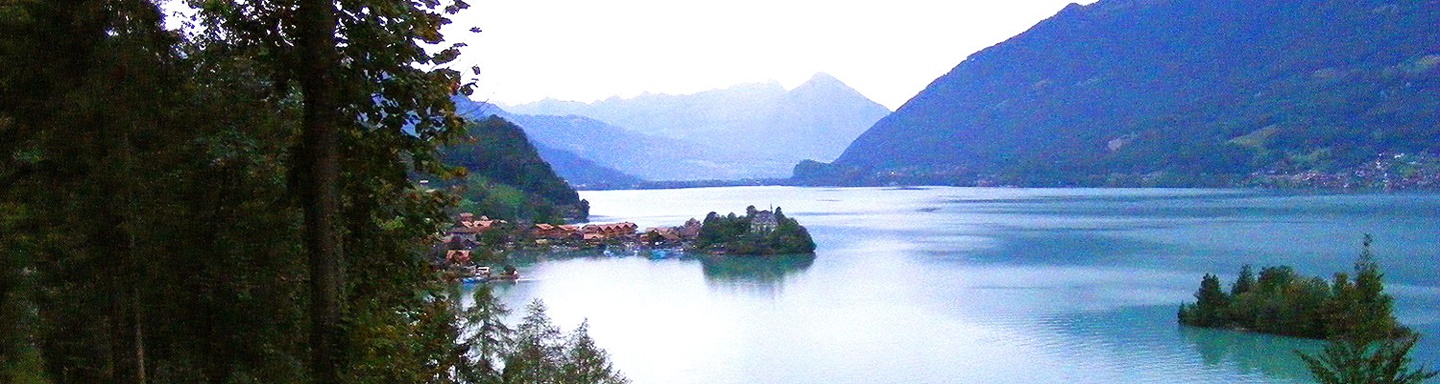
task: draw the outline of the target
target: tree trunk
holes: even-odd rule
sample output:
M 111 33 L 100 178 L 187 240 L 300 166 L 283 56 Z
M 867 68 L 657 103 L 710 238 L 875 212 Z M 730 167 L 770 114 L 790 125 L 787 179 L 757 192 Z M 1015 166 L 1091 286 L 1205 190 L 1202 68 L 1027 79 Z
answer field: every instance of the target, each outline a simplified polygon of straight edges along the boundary
M 341 236 L 337 225 L 340 211 L 339 190 L 339 142 L 338 125 L 342 118 L 334 70 L 338 63 L 335 41 L 336 27 L 336 13 L 333 3 L 327 0 L 301 0 L 297 13 L 299 76 L 304 100 L 303 135 L 297 166 L 304 182 L 300 184 L 305 218 L 304 241 L 309 262 L 311 299 L 311 353 L 315 382 L 324 384 L 339 383 L 338 351 L 340 338 L 341 298 Z

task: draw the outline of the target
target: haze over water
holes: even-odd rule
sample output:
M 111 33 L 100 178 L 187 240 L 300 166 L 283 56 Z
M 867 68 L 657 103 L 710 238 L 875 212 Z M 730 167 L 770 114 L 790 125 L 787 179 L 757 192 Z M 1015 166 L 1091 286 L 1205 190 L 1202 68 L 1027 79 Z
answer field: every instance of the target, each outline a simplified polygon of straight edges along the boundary
M 1203 273 L 1217 273 L 1229 282 L 1242 264 L 1294 266 L 1301 274 L 1326 276 L 1351 269 L 1362 234 L 1370 232 L 1401 321 L 1425 334 L 1416 358 L 1434 368 L 1440 359 L 1440 194 L 1301 195 L 1241 190 L 888 188 L 831 189 L 776 187 L 740 187 L 707 189 L 581 192 L 593 208 L 592 221 L 634 221 L 642 227 L 679 224 L 688 218 L 775 205 L 810 229 L 819 247 L 816 256 L 755 259 L 705 257 L 655 260 L 645 257 L 547 255 L 521 266 L 526 280 L 500 288 L 501 298 L 517 313 L 533 298 L 544 299 L 557 323 L 568 329 L 588 318 L 591 334 L 635 383 L 1216 383 L 1311 382 L 1292 350 L 1316 350 L 1320 343 L 1289 338 L 1179 327 L 1174 319 L 1177 305 L 1192 298 Z

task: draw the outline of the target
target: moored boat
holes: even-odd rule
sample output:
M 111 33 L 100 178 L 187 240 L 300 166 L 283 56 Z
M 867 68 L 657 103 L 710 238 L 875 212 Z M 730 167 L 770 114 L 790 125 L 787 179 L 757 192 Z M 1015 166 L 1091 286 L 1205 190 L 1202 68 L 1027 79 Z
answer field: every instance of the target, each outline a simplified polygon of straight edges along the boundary
M 464 283 L 473 284 L 490 281 L 515 281 L 519 279 L 520 275 L 518 271 L 513 266 L 505 265 L 503 273 L 497 274 L 493 274 L 490 267 L 482 266 L 472 267 L 467 276 L 461 279 Z

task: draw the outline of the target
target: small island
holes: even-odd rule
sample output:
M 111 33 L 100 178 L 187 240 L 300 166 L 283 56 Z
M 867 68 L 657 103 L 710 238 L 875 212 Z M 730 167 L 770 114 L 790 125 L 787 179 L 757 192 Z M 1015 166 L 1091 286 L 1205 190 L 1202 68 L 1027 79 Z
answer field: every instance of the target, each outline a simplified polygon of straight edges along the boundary
M 761 255 L 806 254 L 814 253 L 816 246 L 808 231 L 794 219 L 786 217 L 779 206 L 772 210 L 758 210 L 753 206 L 748 206 L 745 216 L 738 216 L 733 212 L 725 216 L 721 216 L 715 212 L 710 212 L 703 221 L 697 238 L 689 248 L 693 251 L 732 255 Z
M 1289 266 L 1263 267 L 1257 277 L 1250 265 L 1243 266 L 1236 280 L 1225 293 L 1218 277 L 1212 274 L 1205 275 L 1196 294 L 1197 302 L 1182 305 L 1177 313 L 1180 324 L 1199 327 L 1222 328 L 1313 339 L 1332 340 L 1359 338 L 1370 340 L 1393 339 L 1408 336 L 1413 332 L 1399 323 L 1392 313 L 1393 298 L 1384 292 L 1381 272 L 1370 251 L 1370 239 L 1367 235 L 1364 242 L 1364 250 L 1354 266 L 1353 277 L 1346 273 L 1336 273 L 1332 283 L 1321 277 L 1307 277 L 1299 275 Z
M 1211 273 L 1205 275 L 1196 294 L 1197 303 L 1182 305 L 1178 313 L 1179 322 L 1183 325 L 1237 330 L 1327 340 L 1324 350 L 1316 354 L 1294 351 L 1320 383 L 1421 383 L 1440 374 L 1423 367 L 1412 367 L 1410 353 L 1421 337 L 1418 333 L 1400 324 L 1393 314 L 1393 298 L 1384 292 L 1381 272 L 1371 250 L 1372 236 L 1366 235 L 1363 241 L 1363 251 L 1354 265 L 1354 276 L 1337 272 L 1332 283 L 1323 278 L 1298 276 L 1289 266 L 1264 267 L 1257 278 L 1249 265 L 1245 265 L 1228 293 L 1222 290 L 1219 278 Z

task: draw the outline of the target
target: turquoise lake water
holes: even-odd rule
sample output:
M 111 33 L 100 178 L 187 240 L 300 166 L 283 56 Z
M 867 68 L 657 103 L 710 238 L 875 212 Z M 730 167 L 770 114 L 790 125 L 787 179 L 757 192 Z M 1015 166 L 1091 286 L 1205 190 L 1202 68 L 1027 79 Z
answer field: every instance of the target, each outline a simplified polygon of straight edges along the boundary
M 521 263 L 522 282 L 498 286 L 502 300 L 517 312 L 533 299 L 543 299 L 557 323 L 568 329 L 588 319 L 591 335 L 610 353 L 616 366 L 637 383 L 1311 383 L 1294 350 L 1318 350 L 1314 341 L 1177 326 L 1175 308 L 1191 298 L 1203 273 L 1212 272 L 1230 281 L 1242 264 L 1294 266 L 1301 274 L 1326 276 L 1351 268 L 1363 233 L 1375 235 L 1375 248 L 1401 321 L 1425 334 L 1415 357 L 1433 368 L 1440 364 L 1440 194 L 1314 195 L 1242 190 L 733 187 L 706 189 L 581 192 L 591 202 L 593 222 L 632 221 L 644 227 L 678 224 L 711 211 L 743 213 L 746 206 L 777 206 L 809 228 L 818 245 L 817 255 L 762 259 L 700 257 L 659 259 L 612 254 L 546 255 Z

